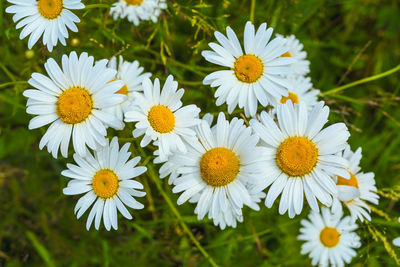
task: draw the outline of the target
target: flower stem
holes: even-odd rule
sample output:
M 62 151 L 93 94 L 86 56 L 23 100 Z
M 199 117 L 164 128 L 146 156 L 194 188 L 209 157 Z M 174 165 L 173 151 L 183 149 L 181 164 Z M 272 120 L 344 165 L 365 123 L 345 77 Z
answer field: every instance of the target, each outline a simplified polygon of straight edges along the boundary
M 251 4 L 250 15 L 250 20 L 253 24 L 254 22 L 254 16 L 255 6 L 256 0 L 251 0 Z
M 161 182 L 159 178 L 158 178 L 153 165 L 152 164 L 148 164 L 147 166 L 148 170 L 147 172 L 149 177 L 151 178 L 156 185 L 157 188 L 165 200 L 171 210 L 177 218 L 182 227 L 187 234 L 191 240 L 203 255 L 209 262 L 211 266 L 215 267 L 219 266 L 211 257 L 196 238 L 191 231 L 184 221 L 182 220 L 182 216 L 176 208 L 172 201 L 164 190 L 163 190 Z M 146 156 L 143 150 L 140 146 L 138 146 L 140 150 L 142 157 Z

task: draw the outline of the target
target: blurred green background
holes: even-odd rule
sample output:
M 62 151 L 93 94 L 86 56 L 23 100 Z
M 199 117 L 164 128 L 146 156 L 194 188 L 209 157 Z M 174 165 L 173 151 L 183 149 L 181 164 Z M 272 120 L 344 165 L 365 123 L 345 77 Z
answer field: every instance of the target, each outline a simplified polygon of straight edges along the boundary
M 120 217 L 118 231 L 85 231 L 86 215 L 78 221 L 72 211 L 79 197 L 68 197 L 61 194 L 67 180 L 59 174 L 72 159 L 54 159 L 45 151 L 39 151 L 38 143 L 46 128 L 29 131 L 27 126 L 31 116 L 25 113 L 26 100 L 21 93 L 30 86 L 26 83 L 32 72 L 46 73 L 42 64 L 51 56 L 59 62 L 63 54 L 75 50 L 79 52 L 85 51 L 99 59 L 122 55 L 127 60 L 137 60 L 156 77 L 164 81 L 168 74 L 173 74 L 186 91 L 183 100 L 185 104 L 196 103 L 202 110 L 202 114 L 226 111 L 226 106 L 216 107 L 212 89 L 202 85 L 202 78 L 219 67 L 205 62 L 200 54 L 214 38 L 214 30 L 224 31 L 229 24 L 242 40 L 244 24 L 253 14 L 256 27 L 265 21 L 279 34 L 295 34 L 304 45 L 311 63 L 311 77 L 315 87 L 325 92 L 343 85 L 393 69 L 400 64 L 400 1 L 358 0 L 323 0 L 293 1 L 286 0 L 266 1 L 258 0 L 204 1 L 168 0 L 168 10 L 163 11 L 158 23 L 145 22 L 136 27 L 125 20 L 115 21 L 108 16 L 109 6 L 115 0 L 81 1 L 87 5 L 86 10 L 74 11 L 81 19 L 78 33 L 71 33 L 66 47 L 58 45 L 51 54 L 38 42 L 31 52 L 27 50 L 27 39 L 21 40 L 10 15 L 4 11 L 8 4 L 5 0 L 0 0 L 0 39 L 0 266 L 208 266 L 213 262 L 222 266 L 309 266 L 312 260 L 300 253 L 301 242 L 297 240 L 301 219 L 307 216 L 310 207 L 305 207 L 302 214 L 293 219 L 278 215 L 277 204 L 271 210 L 263 206 L 260 213 L 244 208 L 244 222 L 235 229 L 220 230 L 207 220 L 199 221 L 193 213 L 194 205 L 187 203 L 178 207 L 170 186 L 156 174 L 159 167 L 152 164 L 152 148 L 139 149 L 138 142 L 130 136 L 134 125 L 128 124 L 122 132 L 108 131 L 109 136 L 118 135 L 124 141 L 133 142 L 132 152 L 143 157 L 141 162 L 149 166 L 149 172 L 138 179 L 145 185 L 147 196 L 138 200 L 145 204 L 145 210 L 132 211 L 134 218 L 131 222 Z M 400 175 L 400 107 L 400 71 L 387 76 L 320 97 L 331 107 L 330 122 L 345 121 L 351 132 L 350 143 L 353 149 L 362 146 L 364 155 L 361 164 L 365 172 L 374 171 L 381 199 L 370 224 L 362 224 L 356 232 L 361 236 L 363 245 L 352 262 L 352 266 L 395 266 L 400 249 L 391 247 L 391 240 L 400 235 L 399 181 Z M 238 110 L 231 117 L 240 115 Z

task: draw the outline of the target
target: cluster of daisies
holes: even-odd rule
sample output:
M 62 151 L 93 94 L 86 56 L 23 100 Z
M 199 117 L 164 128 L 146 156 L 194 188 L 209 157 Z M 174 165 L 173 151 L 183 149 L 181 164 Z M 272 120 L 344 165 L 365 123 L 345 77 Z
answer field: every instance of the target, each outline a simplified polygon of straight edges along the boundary
M 86 7 L 81 0 L 6 0 L 12 5 L 6 8 L 5 12 L 14 14 L 13 21 L 17 22 L 16 29 L 23 28 L 20 34 L 20 40 L 30 35 L 28 42 L 28 47 L 30 50 L 43 34 L 43 45 L 47 46 L 47 49 L 51 52 L 58 42 L 65 46 L 66 40 L 69 36 L 68 29 L 74 32 L 79 31 L 75 24 L 81 21 L 71 10 L 78 10 Z M 120 0 L 113 4 L 110 10 L 110 15 L 114 20 L 125 19 L 137 26 L 143 21 L 151 21 L 156 22 L 162 10 L 167 8 L 166 0 Z
M 145 147 L 151 144 L 157 148 L 154 152 L 154 163 L 160 164 L 160 178 L 168 177 L 173 192 L 179 194 L 178 205 L 188 202 L 195 204 L 194 212 L 200 221 L 206 216 L 222 229 L 236 226 L 238 222 L 243 222 L 243 207 L 260 210 L 259 202 L 264 201 L 266 207 L 271 208 L 280 195 L 278 212 L 291 218 L 302 213 L 304 201 L 312 208 L 308 220 L 303 220 L 298 239 L 303 240 L 302 253 L 310 255 L 313 264 L 342 266 L 356 255 L 355 249 L 361 245 L 359 236 L 355 233 L 358 221 L 371 220 L 369 204 L 378 204 L 374 174 L 361 172 L 361 147 L 353 152 L 347 142 L 350 135 L 345 123 L 337 123 L 324 127 L 328 121 L 329 107 L 317 98 L 319 90 L 314 89 L 309 76 L 309 64 L 302 46 L 294 36 L 273 35 L 273 30 L 264 23 L 256 30 L 251 22 L 245 24 L 243 48 L 232 28 L 226 27 L 226 34 L 214 32 L 218 43 L 209 43 L 211 50 L 203 51 L 202 56 L 208 61 L 224 68 L 204 77 L 203 84 L 215 88 L 216 106 L 226 104 L 229 115 L 235 110 L 243 110 L 246 120 L 233 117 L 230 121 L 224 113 L 200 116 L 200 110 L 195 104 L 183 105 L 181 99 L 184 93 L 170 74 L 162 85 L 158 79 L 150 80 L 151 74 L 144 71 L 137 61 L 127 62 L 121 57 L 97 61 L 86 53 L 63 55 L 60 64 L 50 57 L 44 65 L 47 74 L 33 73 L 29 83 L 33 88 L 22 93 L 27 97 L 27 113 L 34 115 L 29 124 L 29 130 L 49 125 L 39 144 L 40 149 L 46 148 L 56 159 L 59 153 L 67 159 L 71 145 L 75 164 L 68 164 L 61 174 L 71 179 L 63 191 L 65 195 L 82 195 L 73 209 L 79 219 L 89 209 L 86 226 L 88 230 L 93 225 L 98 230 L 102 221 L 107 230 L 118 228 L 118 212 L 128 219 L 133 218 L 127 207 L 140 210 L 145 206 L 136 200 L 144 196 L 143 185 L 136 179 L 147 170 L 145 166 L 139 166 L 140 156 L 131 158 L 130 143 L 120 146 L 117 137 L 107 139 L 107 129 L 123 130 L 126 123 L 134 122 L 133 138 L 140 138 L 140 146 Z M 59 40 L 64 46 L 69 30 L 77 31 L 76 24 L 80 20 L 69 10 L 85 8 L 80 0 L 8 0 L 11 4 L 5 11 L 12 14 L 17 28 L 22 28 L 20 39 L 30 35 L 28 43 L 30 49 L 43 34 L 43 43 L 51 51 Z M 165 0 L 120 0 L 109 10 L 114 19 L 125 18 L 136 25 L 145 20 L 156 21 L 162 9 L 167 7 Z M 344 206 L 350 214 L 344 217 Z

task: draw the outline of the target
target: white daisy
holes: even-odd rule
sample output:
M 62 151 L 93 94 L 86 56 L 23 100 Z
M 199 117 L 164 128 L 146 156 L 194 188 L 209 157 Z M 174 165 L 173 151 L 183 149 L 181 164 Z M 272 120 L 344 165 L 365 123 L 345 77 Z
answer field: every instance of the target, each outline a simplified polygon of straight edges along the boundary
M 31 79 L 27 82 L 35 88 L 24 91 L 23 95 L 29 98 L 27 102 L 27 113 L 37 115 L 29 122 L 29 129 L 35 129 L 51 123 L 39 145 L 41 150 L 45 145 L 56 159 L 60 147 L 62 157 L 67 157 L 69 142 L 72 136 L 74 151 L 83 157 L 86 152 L 86 145 L 94 150 L 106 144 L 106 130 L 108 126 L 118 129 L 123 128 L 123 122 L 111 114 L 104 112 L 104 108 L 119 104 L 125 100 L 127 96 L 120 94 L 115 94 L 123 85 L 122 81 L 110 81 L 116 76 L 116 71 L 106 67 L 107 60 L 102 60 L 93 65 L 94 58 L 86 53 L 82 53 L 79 58 L 74 51 L 68 56 L 63 54 L 62 61 L 62 71 L 53 58 L 48 59 L 44 66 L 49 76 L 38 73 L 33 73 Z
M 317 96 L 320 92 L 320 90 L 311 88 L 313 87 L 310 77 L 296 76 L 288 76 L 288 81 L 290 85 L 288 88 L 289 92 L 289 96 L 283 96 L 275 101 L 274 108 L 280 103 L 286 103 L 286 101 L 290 99 L 294 104 L 298 104 L 301 102 L 305 102 L 308 108 L 308 111 L 311 111 L 318 102 Z
M 312 265 L 325 266 L 330 266 L 342 267 L 345 263 L 349 264 L 356 253 L 355 249 L 361 246 L 360 237 L 354 232 L 358 227 L 349 216 L 342 218 L 343 213 L 332 214 L 328 208 L 322 208 L 321 214 L 312 210 L 308 217 L 309 220 L 301 220 L 302 227 L 298 239 L 306 242 L 302 246 L 301 254 L 309 254 L 309 256 L 312 260 Z
M 374 203 L 376 206 L 379 202 L 379 197 L 375 192 L 377 189 L 375 185 L 374 173 L 371 172 L 367 173 L 360 172 L 361 169 L 359 165 L 362 155 L 361 154 L 361 148 L 359 148 L 354 152 L 352 152 L 349 144 L 343 152 L 343 157 L 348 160 L 349 164 L 347 168 L 350 175 L 350 179 L 345 179 L 341 177 L 335 177 L 336 181 L 338 194 L 332 207 L 334 213 L 338 209 L 342 208 L 341 202 L 349 209 L 353 220 L 359 219 L 362 223 L 364 218 L 369 221 L 371 220 L 370 214 L 371 210 L 366 202 Z
M 309 67 L 310 63 L 306 58 L 308 53 L 303 50 L 303 44 L 300 43 L 298 39 L 296 39 L 294 35 L 292 35 L 285 37 L 279 34 L 276 34 L 277 38 L 278 37 L 284 38 L 285 42 L 285 45 L 288 46 L 289 50 L 285 53 L 280 56 L 283 57 L 290 57 L 295 59 L 295 61 L 292 65 L 291 67 L 293 71 L 293 75 L 298 76 L 303 76 L 307 75 L 310 71 Z
M 287 75 L 291 73 L 291 65 L 294 61 L 294 58 L 284 57 L 279 57 L 288 51 L 282 38 L 276 38 L 270 41 L 273 30 L 272 28 L 268 28 L 266 23 L 262 23 L 255 34 L 254 26 L 251 22 L 247 22 L 244 31 L 244 53 L 236 35 L 230 27 L 226 27 L 227 37 L 219 32 L 215 32 L 215 36 L 221 45 L 214 43 L 209 43 L 209 46 L 215 51 L 203 51 L 202 55 L 208 61 L 215 64 L 230 68 L 229 70 L 222 70 L 211 73 L 204 78 L 203 83 L 212 87 L 218 87 L 215 93 L 217 99 L 216 103 L 218 106 L 224 103 L 228 104 L 228 112 L 231 113 L 237 105 L 245 110 L 245 116 L 254 116 L 257 110 L 258 101 L 263 106 L 273 103 L 274 99 L 279 99 L 283 96 L 287 96 L 288 92 L 287 88 L 289 85 L 286 79 L 281 75 Z
M 151 18 L 152 22 L 156 23 L 158 20 L 159 15 L 161 14 L 162 10 L 167 9 L 168 5 L 167 6 L 166 0 L 158 0 L 157 6 L 153 8 L 153 10 L 150 15 L 150 20 Z
M 123 120 L 124 113 L 128 111 L 131 104 L 133 100 L 133 92 L 143 91 L 142 86 L 142 81 L 147 78 L 150 78 L 151 74 L 147 72 L 143 73 L 144 68 L 140 66 L 138 61 L 128 62 L 123 60 L 122 56 L 119 57 L 119 64 L 117 67 L 117 60 L 114 56 L 109 62 L 108 67 L 118 71 L 114 80 L 120 80 L 124 82 L 124 86 L 119 90 L 115 93 L 127 95 L 127 100 L 118 105 L 112 106 L 114 107 L 106 108 L 107 112 L 114 114 L 118 119 Z
M 143 189 L 143 185 L 139 182 L 131 179 L 144 173 L 148 169 L 142 165 L 135 167 L 140 160 L 140 155 L 128 161 L 131 154 L 129 151 L 130 143 L 126 143 L 119 151 L 118 137 L 114 137 L 109 145 L 108 141 L 105 146 L 92 154 L 88 151 L 85 157 L 81 157 L 77 154 L 74 154 L 74 159 L 77 165 L 71 164 L 67 164 L 67 170 L 62 171 L 61 175 L 74 179 L 68 182 L 68 186 L 62 190 L 65 195 L 75 195 L 86 194 L 78 200 L 74 210 L 78 219 L 93 205 L 88 217 L 86 227 L 88 231 L 94 219 L 95 228 L 99 229 L 100 223 L 102 216 L 104 225 L 107 230 L 118 228 L 117 217 L 117 209 L 126 219 L 132 219 L 131 215 L 124 205 L 134 209 L 142 209 L 144 206 L 135 199 L 135 197 L 143 197 L 146 193 L 135 189 Z
M 179 206 L 187 201 L 197 203 L 195 212 L 201 220 L 208 212 L 208 218 L 213 219 L 215 225 L 219 225 L 222 230 L 227 226 L 236 227 L 237 221 L 243 222 L 242 208 L 245 205 L 259 211 L 258 201 L 265 196 L 261 189 L 250 194 L 249 190 L 260 178 L 264 167 L 263 148 L 257 146 L 259 138 L 251 132 L 251 128 L 245 126 L 242 119 L 233 118 L 231 122 L 226 120 L 224 114 L 220 112 L 216 125 L 212 128 L 204 119 L 196 128 L 197 138 L 186 139 L 187 153 L 175 154 L 168 159 L 167 163 L 172 161 L 179 176 L 172 181 L 175 185 L 172 192 L 181 194 L 177 202 Z
M 265 188 L 272 184 L 266 198 L 265 205 L 270 208 L 278 196 L 282 193 L 278 212 L 283 215 L 287 210 L 290 218 L 301 213 L 303 205 L 303 193 L 306 197 L 307 201 L 313 210 L 318 211 L 317 198 L 323 205 L 332 206 L 332 196 L 338 193 L 333 179 L 334 175 L 339 175 L 348 179 L 350 175 L 345 169 L 349 161 L 336 154 L 345 148 L 349 133 L 346 126 L 342 123 L 333 124 L 322 130 L 329 114 L 329 108 L 320 101 L 311 112 L 307 112 L 307 106 L 303 103 L 293 105 L 290 99 L 284 104 L 280 104 L 277 108 L 277 124 L 267 112 L 262 112 L 260 116 L 261 122 L 253 118 L 249 123 L 264 143 L 264 147 L 268 150 L 268 154 L 264 178 L 258 187 Z
M 141 21 L 145 21 L 152 20 L 153 22 L 157 22 L 158 17 L 160 14 L 162 9 L 166 9 L 167 5 L 166 0 L 120 0 L 114 4 L 110 11 L 110 15 L 112 15 L 114 20 L 116 20 L 121 17 L 122 19 L 126 18 L 136 26 L 138 26 Z
M 9 3 L 13 4 L 6 9 L 6 12 L 16 14 L 12 17 L 14 22 L 19 21 L 16 26 L 17 29 L 24 27 L 20 34 L 20 39 L 23 39 L 30 34 L 28 45 L 30 50 L 33 46 L 43 34 L 43 44 L 48 46 L 47 47 L 50 53 L 55 45 L 56 47 L 58 40 L 65 46 L 66 44 L 65 39 L 69 37 L 67 27 L 73 32 L 77 32 L 78 30 L 75 24 L 81 21 L 70 9 L 82 9 L 85 7 L 81 0 L 8 0 Z
M 181 163 L 175 161 L 180 159 L 177 157 L 172 157 L 167 160 L 161 161 L 159 154 L 159 149 L 154 152 L 155 157 L 154 162 L 155 164 L 159 164 L 163 163 L 159 170 L 160 178 L 162 179 L 169 176 L 168 182 L 170 185 L 174 183 L 179 174 L 177 171 L 177 166 Z M 206 113 L 202 118 L 203 122 L 204 121 L 211 127 L 212 124 L 214 119 L 214 116 L 209 113 Z
M 170 154 L 176 151 L 186 152 L 186 147 L 182 141 L 182 137 L 191 137 L 195 136 L 195 131 L 191 128 L 199 123 L 198 115 L 201 110 L 195 105 L 182 106 L 181 98 L 184 93 L 184 89 L 178 89 L 178 83 L 173 80 L 173 76 L 169 75 L 160 93 L 160 81 L 156 78 L 153 85 L 150 79 L 144 79 L 142 84 L 144 93 L 133 92 L 133 96 L 135 100 L 132 105 L 130 111 L 125 113 L 125 122 L 137 122 L 135 126 L 136 128 L 133 132 L 133 136 L 136 138 L 144 134 L 145 135 L 139 144 L 143 147 L 147 146 L 152 140 L 157 142 L 161 161 L 165 161 Z
M 400 237 L 398 237 L 393 240 L 393 245 L 398 246 L 396 247 L 400 247 Z M 400 224 L 400 218 L 399 216 L 398 221 Z

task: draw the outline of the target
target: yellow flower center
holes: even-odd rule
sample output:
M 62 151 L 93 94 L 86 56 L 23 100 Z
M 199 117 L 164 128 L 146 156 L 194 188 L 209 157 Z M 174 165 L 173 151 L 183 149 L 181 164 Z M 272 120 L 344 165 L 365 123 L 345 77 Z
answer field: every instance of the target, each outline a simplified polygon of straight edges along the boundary
M 308 139 L 304 137 L 290 137 L 281 143 L 277 150 L 277 155 L 276 159 L 277 163 L 281 170 L 290 176 L 302 176 L 306 174 L 310 173 L 317 163 L 318 151 L 315 145 Z
M 140 5 L 143 1 L 144 0 L 125 0 L 125 1 L 127 4 L 136 6 Z
M 251 83 L 255 82 L 262 76 L 264 68 L 262 61 L 257 57 L 253 55 L 249 54 L 250 55 L 243 55 L 241 56 L 235 61 L 234 66 L 234 72 L 238 80 L 243 81 L 241 82 Z
M 117 176 L 113 171 L 106 169 L 102 169 L 95 174 L 92 181 L 92 187 L 96 195 L 101 198 L 106 199 L 110 198 L 117 194 L 119 186 L 119 180 Z
M 294 104 L 299 104 L 299 99 L 297 95 L 297 94 L 290 92 L 289 91 L 289 95 L 287 97 L 285 96 L 282 97 L 280 101 L 280 103 L 285 104 L 289 98 L 292 102 L 294 106 Z
M 285 51 L 285 53 L 280 56 L 282 57 L 292 57 L 292 56 L 288 50 L 286 53 Z
M 74 124 L 79 123 L 85 120 L 90 114 L 93 108 L 93 102 L 91 97 L 88 92 L 84 89 L 77 87 L 73 87 L 68 89 L 61 94 L 58 99 L 56 111 L 60 119 L 64 122 L 70 124 Z
M 346 179 L 340 176 L 337 176 L 337 185 L 342 185 L 349 186 L 357 188 L 359 188 L 358 181 L 356 177 L 353 173 L 349 172 L 350 176 L 350 179 Z
M 126 85 L 123 86 L 123 87 L 116 92 L 114 93 L 117 94 L 121 94 L 128 95 L 128 89 Z
M 320 236 L 320 240 L 323 245 L 330 248 L 333 247 L 335 247 L 339 242 L 340 238 L 340 234 L 335 228 L 331 227 L 326 227 L 321 231 Z
M 228 184 L 232 182 L 236 177 L 239 172 L 239 160 L 237 156 L 230 150 L 226 148 L 222 147 L 216 147 L 206 152 L 202 157 L 200 163 L 200 171 L 202 179 L 208 184 L 212 186 L 223 186 Z
M 174 129 L 175 123 L 175 117 L 172 111 L 167 107 L 163 105 L 157 105 L 152 107 L 148 113 L 148 120 L 152 128 L 156 131 L 160 133 L 166 133 L 170 132 Z
M 119 90 L 114 93 L 116 94 L 121 94 L 128 95 L 128 89 L 126 85 L 124 83 L 124 86 L 119 89 Z M 117 79 L 113 79 L 108 82 L 108 83 L 119 80 Z
M 46 18 L 49 19 L 54 19 L 58 17 L 61 13 L 63 9 L 63 1 L 61 0 L 38 0 L 38 9 L 41 15 Z

